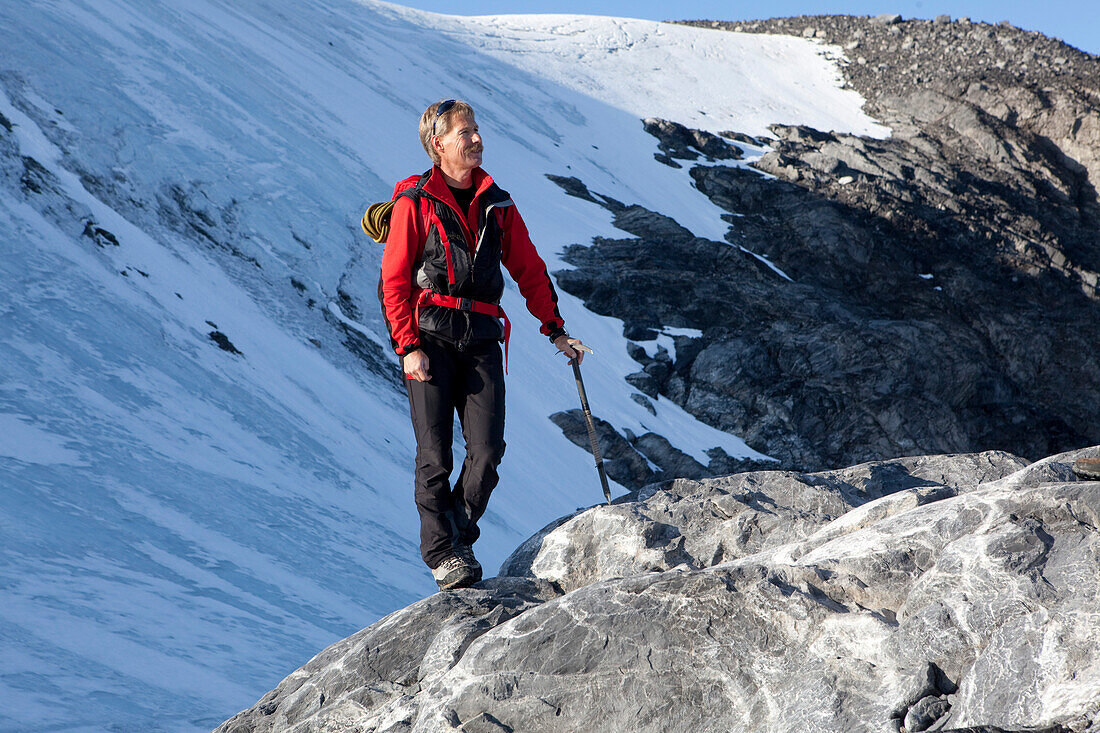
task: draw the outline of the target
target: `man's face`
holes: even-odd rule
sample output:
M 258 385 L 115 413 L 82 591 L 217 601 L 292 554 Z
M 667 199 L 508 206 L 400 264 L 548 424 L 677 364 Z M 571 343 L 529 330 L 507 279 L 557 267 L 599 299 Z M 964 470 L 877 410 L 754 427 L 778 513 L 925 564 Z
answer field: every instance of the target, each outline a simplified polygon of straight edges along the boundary
M 440 153 L 441 167 L 453 170 L 470 170 L 481 165 L 483 146 L 476 122 L 472 116 L 458 116 L 453 119 L 451 127 L 446 134 L 438 137 L 438 141 L 442 146 Z

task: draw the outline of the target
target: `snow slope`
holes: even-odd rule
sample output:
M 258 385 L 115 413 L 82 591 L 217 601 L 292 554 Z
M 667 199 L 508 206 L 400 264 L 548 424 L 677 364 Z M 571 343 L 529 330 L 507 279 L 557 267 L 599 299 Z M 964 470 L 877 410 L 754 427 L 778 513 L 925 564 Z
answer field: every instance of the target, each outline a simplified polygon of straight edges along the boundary
M 733 34 L 632 20 L 573 16 L 449 17 L 376 2 L 341 0 L 64 0 L 0 5 L 0 626 L 0 730 L 207 730 L 256 698 L 321 647 L 434 590 L 417 550 L 417 520 L 411 497 L 412 440 L 407 407 L 373 296 L 381 250 L 357 230 L 366 204 L 388 197 L 394 181 L 428 166 L 414 129 L 421 109 L 438 98 L 462 97 L 478 108 L 487 168 L 514 197 L 552 271 L 562 247 L 598 236 L 622 236 L 602 208 L 568 197 L 543 174 L 576 175 L 595 191 L 669 214 L 700 236 L 721 239 L 726 225 L 686 175 L 653 161 L 656 146 L 639 121 L 654 115 L 705 129 L 764 133 L 773 121 L 882 136 L 889 132 L 861 114 L 859 96 L 841 89 L 830 51 L 801 39 Z M 576 405 L 575 385 L 512 287 L 503 301 L 514 323 L 509 382 L 508 453 L 478 551 L 490 569 L 543 523 L 601 498 L 590 456 L 564 439 L 547 415 Z M 655 417 L 632 401 L 624 376 L 638 367 L 627 355 L 620 322 L 587 313 L 576 299 L 560 294 L 568 327 L 598 350 L 584 371 L 593 410 L 619 428 L 658 432 L 706 464 L 708 447 L 760 458 L 738 438 L 710 429 L 663 400 Z M 364 337 L 351 349 L 340 323 L 352 323 Z M 240 354 L 217 348 L 212 333 L 224 334 Z

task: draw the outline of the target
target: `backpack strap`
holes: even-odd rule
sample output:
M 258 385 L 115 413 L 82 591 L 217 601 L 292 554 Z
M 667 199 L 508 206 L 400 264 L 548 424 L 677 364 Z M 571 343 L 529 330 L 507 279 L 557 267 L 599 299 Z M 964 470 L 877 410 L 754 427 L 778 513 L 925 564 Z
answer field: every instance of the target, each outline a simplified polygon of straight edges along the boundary
M 419 201 L 423 192 L 423 188 L 430 177 L 432 171 L 429 170 L 422 174 L 415 185 L 411 188 L 401 192 L 394 197 L 394 203 L 399 198 L 404 197 L 408 198 L 414 203 L 414 210 L 418 214 L 414 219 L 415 233 L 419 242 L 421 238 L 419 208 Z

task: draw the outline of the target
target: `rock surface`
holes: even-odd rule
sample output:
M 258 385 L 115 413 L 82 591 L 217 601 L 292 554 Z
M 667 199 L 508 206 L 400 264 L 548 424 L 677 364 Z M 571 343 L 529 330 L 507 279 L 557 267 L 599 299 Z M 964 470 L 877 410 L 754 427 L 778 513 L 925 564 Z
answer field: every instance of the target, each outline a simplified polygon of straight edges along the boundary
M 698 189 L 731 214 L 726 243 L 698 239 L 668 216 L 592 194 L 576 179 L 557 179 L 564 189 L 612 210 L 617 226 L 637 238 L 596 240 L 569 248 L 566 259 L 574 268 L 556 274 L 560 285 L 594 311 L 623 319 L 628 339 L 649 340 L 663 327 L 697 329 L 700 338 L 676 337 L 675 359 L 633 350 L 640 369 L 630 380 L 643 400 L 663 395 L 711 425 L 743 437 L 752 447 L 802 471 L 892 456 L 1000 449 L 1033 458 L 1100 441 L 1100 356 L 1080 344 L 1100 340 L 1100 203 L 1100 59 L 1043 36 L 1000 25 L 828 16 L 703 25 L 747 32 L 783 33 L 822 40 L 845 49 L 847 82 L 867 99 L 867 110 L 892 128 L 892 137 L 881 140 L 775 125 L 769 151 L 754 163 L 773 179 L 720 159 L 714 149 L 723 141 L 707 140 L 709 162 L 690 131 L 669 122 L 643 121 L 670 163 L 689 165 Z M 725 132 L 731 149 L 754 140 Z M 748 252 L 766 257 L 791 279 L 785 279 Z
M 1097 731 L 1100 717 L 1100 482 L 1073 480 L 1074 459 L 1100 455 L 1100 446 L 1031 463 L 1003 453 L 931 456 L 869 463 L 815 474 L 760 471 L 698 481 L 673 480 L 560 520 L 530 539 L 502 566 L 500 578 L 423 600 L 330 647 L 250 708 L 220 726 L 219 733 L 254 731 L 728 731 L 837 731 L 996 730 Z

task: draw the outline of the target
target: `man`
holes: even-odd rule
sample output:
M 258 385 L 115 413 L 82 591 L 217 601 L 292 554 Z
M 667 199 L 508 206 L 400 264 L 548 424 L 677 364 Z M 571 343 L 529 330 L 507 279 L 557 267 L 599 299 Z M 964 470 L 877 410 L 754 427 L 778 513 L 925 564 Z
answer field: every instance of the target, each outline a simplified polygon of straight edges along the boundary
M 573 347 L 582 343 L 566 334 L 553 285 L 514 204 L 481 167 L 483 146 L 472 107 L 463 101 L 449 100 L 430 105 L 419 120 L 420 141 L 434 164 L 430 172 L 398 182 L 382 264 L 380 291 L 391 342 L 403 365 L 417 445 L 415 498 L 421 521 L 421 554 L 441 590 L 468 586 L 483 577 L 472 548 L 479 535 L 478 522 L 498 481 L 497 469 L 504 453 L 504 373 L 500 342 L 507 344 L 510 324 L 499 304 L 504 287 L 502 264 L 517 283 L 531 313 L 541 322 L 541 330 L 568 359 L 584 356 Z M 453 417 L 458 411 L 467 453 L 459 475 L 451 489 Z

